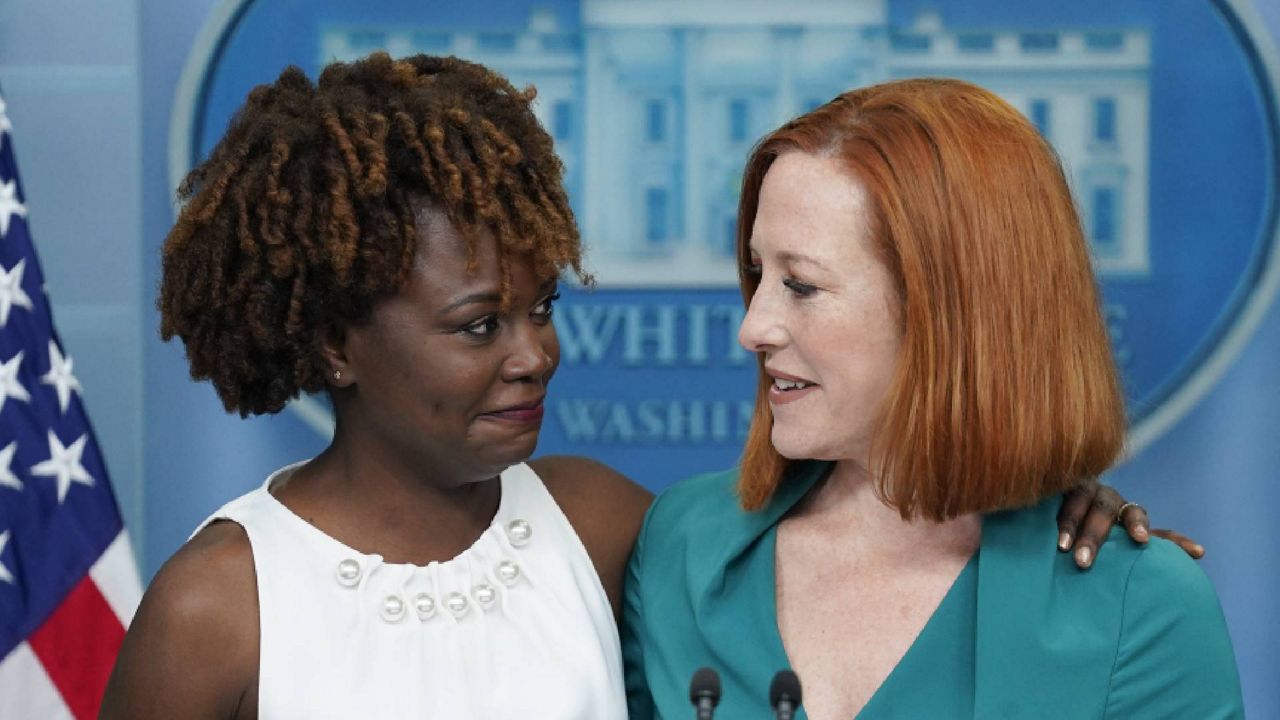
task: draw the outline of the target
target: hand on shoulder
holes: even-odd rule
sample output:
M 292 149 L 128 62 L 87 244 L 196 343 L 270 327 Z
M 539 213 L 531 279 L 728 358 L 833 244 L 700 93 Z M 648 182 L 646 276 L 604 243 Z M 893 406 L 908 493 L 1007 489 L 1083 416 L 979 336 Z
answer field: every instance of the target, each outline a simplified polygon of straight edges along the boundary
M 150 584 L 123 643 L 103 700 L 101 718 L 256 717 L 256 698 L 258 654 L 258 614 L 256 580 L 251 545 L 242 527 L 230 522 L 217 522 L 201 530 L 165 563 Z
M 620 613 L 623 579 L 627 561 L 653 496 L 646 489 L 601 462 L 578 456 L 549 456 L 532 460 L 529 464 L 541 478 L 585 546 L 605 589 L 616 616 Z

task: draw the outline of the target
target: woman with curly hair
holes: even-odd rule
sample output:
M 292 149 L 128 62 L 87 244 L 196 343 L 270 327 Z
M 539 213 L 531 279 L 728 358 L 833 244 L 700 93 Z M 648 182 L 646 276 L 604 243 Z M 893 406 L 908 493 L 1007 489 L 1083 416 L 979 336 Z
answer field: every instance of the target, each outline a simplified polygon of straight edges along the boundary
M 599 464 L 572 458 L 549 458 L 524 465 L 536 446 L 546 388 L 560 355 L 551 318 L 558 276 L 567 270 L 581 277 L 580 243 L 551 141 L 530 110 L 531 97 L 486 68 L 452 58 L 417 57 L 396 61 L 380 53 L 358 63 L 329 65 L 315 85 L 295 67 L 253 91 L 208 160 L 192 172 L 180 190 L 187 202 L 165 243 L 160 304 L 163 337 L 183 339 L 194 379 L 210 379 L 227 409 L 245 415 L 276 412 L 301 392 L 329 391 L 337 423 L 332 444 L 316 458 L 278 471 L 259 489 L 219 509 L 157 574 L 129 634 L 105 700 L 106 717 L 499 717 L 521 706 L 546 717 L 625 717 L 616 626 L 622 571 L 649 493 Z
M 609 719 L 626 717 L 618 630 L 624 568 L 651 496 L 599 462 L 565 457 L 532 460 L 548 385 L 560 357 L 551 315 L 559 276 L 569 271 L 585 282 L 580 241 L 550 138 L 531 112 L 532 91 L 518 91 L 492 70 L 454 58 L 373 56 L 356 63 L 329 65 L 314 84 L 295 68 L 253 91 L 210 157 L 190 174 L 180 191 L 186 203 L 165 244 L 160 305 L 163 337 L 183 339 L 194 379 L 210 379 L 227 409 L 246 415 L 277 412 L 298 393 L 328 391 L 337 421 L 332 442 L 317 458 L 278 470 L 262 486 L 216 511 L 155 576 L 127 637 L 104 702 L 103 717 L 492 718 L 527 712 L 538 717 Z M 1079 535 L 1095 548 L 1114 519 L 1115 492 L 1107 490 Z M 1065 519 L 1073 529 L 1095 493 L 1079 493 Z

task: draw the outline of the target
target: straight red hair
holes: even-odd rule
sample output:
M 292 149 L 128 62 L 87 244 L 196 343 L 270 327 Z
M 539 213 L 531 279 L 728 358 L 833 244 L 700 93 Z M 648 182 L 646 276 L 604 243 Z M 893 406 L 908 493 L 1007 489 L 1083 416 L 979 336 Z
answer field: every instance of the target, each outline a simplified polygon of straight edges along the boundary
M 1022 114 L 993 94 L 968 82 L 917 78 L 846 92 L 818 109 L 794 119 L 764 139 L 748 159 L 738 214 L 737 249 L 741 268 L 750 267 L 749 244 L 763 178 L 776 157 L 795 151 L 835 159 L 863 184 L 872 199 L 871 232 L 899 290 L 903 340 L 895 374 L 882 407 L 873 444 L 873 468 L 880 497 L 907 518 L 920 516 L 939 521 L 965 514 L 1029 505 L 1109 468 L 1122 449 L 1125 427 L 1123 400 L 1081 224 L 1057 155 Z M 773 419 L 766 393 L 770 380 L 760 368 L 754 414 L 744 451 L 738 490 L 744 507 L 751 510 L 765 506 L 796 460 L 781 457 L 771 443 Z M 749 306 L 759 279 L 741 271 L 740 287 Z

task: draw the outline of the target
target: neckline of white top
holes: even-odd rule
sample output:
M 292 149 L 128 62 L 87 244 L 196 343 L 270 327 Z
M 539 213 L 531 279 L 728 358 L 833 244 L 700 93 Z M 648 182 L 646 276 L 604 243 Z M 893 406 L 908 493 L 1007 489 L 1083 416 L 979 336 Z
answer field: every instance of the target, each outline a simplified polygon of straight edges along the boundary
M 490 534 L 503 544 L 518 548 L 528 541 L 531 529 L 528 523 L 521 519 L 508 519 L 512 503 L 513 484 L 509 475 L 514 468 L 505 469 L 499 476 L 500 490 L 499 506 L 489 524 L 469 546 L 451 558 L 422 565 L 411 563 L 385 563 L 381 554 L 362 552 L 349 546 L 330 535 L 297 514 L 272 494 L 270 489 L 275 482 L 290 475 L 309 461 L 303 460 L 281 468 L 270 475 L 261 488 L 268 502 L 278 515 L 329 549 L 333 555 L 358 560 L 360 567 L 367 567 L 370 563 L 390 569 L 398 568 L 424 571 L 433 567 L 446 568 L 465 561 L 468 555 L 474 554 Z

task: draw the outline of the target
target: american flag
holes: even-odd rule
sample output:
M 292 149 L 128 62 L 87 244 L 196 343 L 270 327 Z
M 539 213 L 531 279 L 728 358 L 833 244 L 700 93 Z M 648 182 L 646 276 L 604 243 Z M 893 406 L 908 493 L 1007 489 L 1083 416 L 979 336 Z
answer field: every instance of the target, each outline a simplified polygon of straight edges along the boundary
M 141 595 L 137 570 L 102 458 L 80 399 L 81 387 L 55 330 L 42 274 L 29 233 L 24 196 L 18 176 L 6 106 L 0 92 L 0 720 L 95 718 L 114 659 Z

